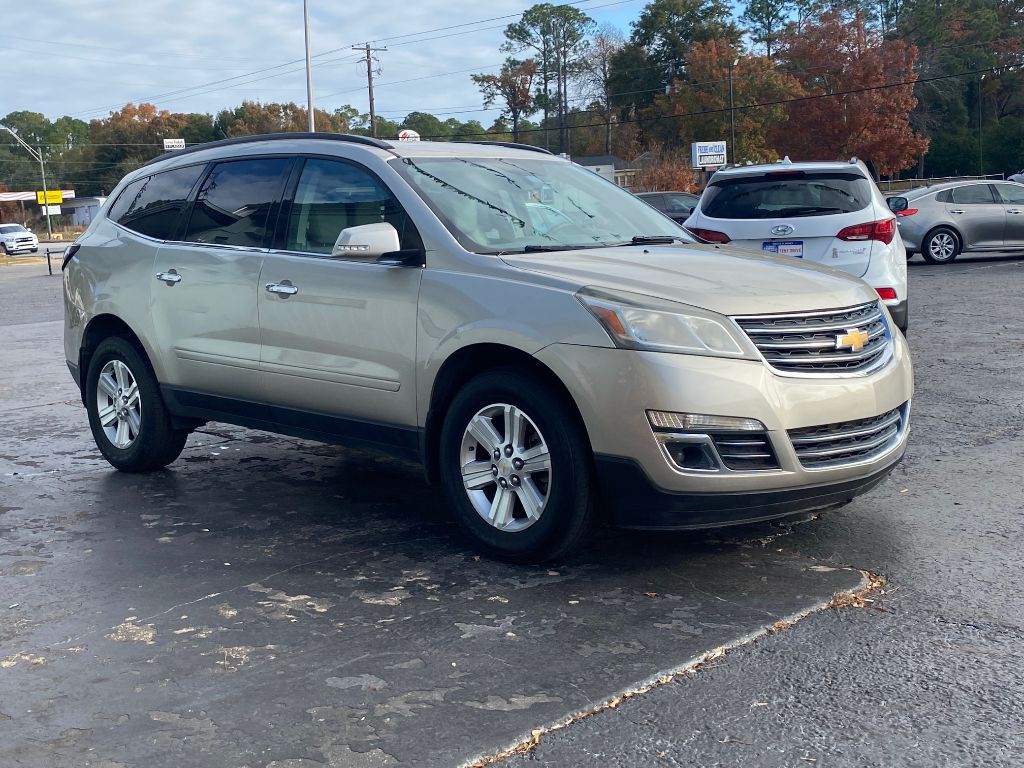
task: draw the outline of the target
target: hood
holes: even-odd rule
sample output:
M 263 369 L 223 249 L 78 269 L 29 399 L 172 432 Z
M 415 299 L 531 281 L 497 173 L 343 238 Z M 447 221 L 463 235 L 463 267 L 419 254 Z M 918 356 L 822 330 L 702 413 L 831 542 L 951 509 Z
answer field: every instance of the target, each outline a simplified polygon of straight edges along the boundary
M 791 257 L 776 257 L 715 246 L 686 244 L 673 246 L 630 246 L 502 256 L 507 263 L 517 268 L 541 273 L 573 283 L 578 288 L 588 286 L 628 291 L 666 299 L 728 315 L 775 313 L 839 308 L 877 299 L 877 294 L 863 282 L 837 270 L 805 263 Z

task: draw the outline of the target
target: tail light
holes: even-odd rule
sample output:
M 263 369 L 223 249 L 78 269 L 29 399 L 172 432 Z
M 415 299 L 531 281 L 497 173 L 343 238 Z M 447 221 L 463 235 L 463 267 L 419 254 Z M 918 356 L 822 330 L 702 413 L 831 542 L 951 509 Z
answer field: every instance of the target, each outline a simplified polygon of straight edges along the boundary
M 892 243 L 896 229 L 895 217 L 881 220 L 847 227 L 841 230 L 836 236 L 839 240 L 850 241 L 863 241 L 876 240 L 886 244 Z
M 726 244 L 730 242 L 730 238 L 724 233 L 712 230 L 699 228 L 688 228 L 688 231 L 695 236 L 710 243 L 715 243 Z
M 903 210 L 895 212 L 897 217 L 902 217 L 911 216 L 917 213 L 920 209 L 912 208 L 908 208 Z
M 895 289 L 890 287 L 884 287 L 882 288 L 877 288 L 876 290 L 880 298 L 884 300 L 897 300 L 897 294 Z
M 76 243 L 66 247 L 63 256 L 63 260 L 61 268 L 63 272 L 67 265 L 74 256 L 80 250 L 80 245 Z

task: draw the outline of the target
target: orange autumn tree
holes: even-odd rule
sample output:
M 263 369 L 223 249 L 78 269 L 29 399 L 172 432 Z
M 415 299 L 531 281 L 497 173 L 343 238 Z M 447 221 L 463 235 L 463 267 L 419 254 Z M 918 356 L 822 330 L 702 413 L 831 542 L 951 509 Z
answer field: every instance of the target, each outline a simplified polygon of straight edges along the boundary
M 688 52 L 684 74 L 673 82 L 669 94 L 659 95 L 645 117 L 657 121 L 652 133 L 667 144 L 688 148 L 691 142 L 728 139 L 730 134 L 729 85 L 730 66 L 732 66 L 733 97 L 737 147 L 729 149 L 730 161 L 769 161 L 778 159 L 771 141 L 773 127 L 786 118 L 785 108 L 779 105 L 745 108 L 750 105 L 782 100 L 803 94 L 799 82 L 791 75 L 777 69 L 770 58 L 743 54 L 729 41 L 714 39 L 692 44 Z
M 928 139 L 914 132 L 908 119 L 917 102 L 914 95 L 916 48 L 898 39 L 884 39 L 880 33 L 865 29 L 864 19 L 860 15 L 847 22 L 838 12 L 826 12 L 816 19 L 804 23 L 799 32 L 792 25 L 786 34 L 778 59 L 783 67 L 794 73 L 808 96 L 824 96 L 790 102 L 786 107 L 788 119 L 775 128 L 774 144 L 780 153 L 790 155 L 795 160 L 832 160 L 855 156 L 872 161 L 878 173 L 888 175 L 913 165 L 928 148 Z M 894 83 L 906 83 L 900 86 L 879 88 Z

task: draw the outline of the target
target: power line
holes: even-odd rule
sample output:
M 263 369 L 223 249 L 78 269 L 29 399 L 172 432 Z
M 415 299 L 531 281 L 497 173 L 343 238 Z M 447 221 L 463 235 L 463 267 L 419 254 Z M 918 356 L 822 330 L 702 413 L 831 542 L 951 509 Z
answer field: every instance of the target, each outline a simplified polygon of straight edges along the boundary
M 229 82 L 295 65 L 304 62 L 303 58 L 243 73 L 233 77 L 220 79 L 157 95 L 132 99 L 131 102 L 154 102 L 167 97 L 223 84 Z M 514 18 L 522 16 L 522 12 L 498 16 L 399 35 L 390 36 L 373 42 L 388 42 L 432 33 L 464 28 L 494 21 Z M 123 105 L 118 103 L 77 112 L 70 116 L 89 116 Z M 313 60 L 346 50 L 358 42 L 324 51 L 314 55 Z M 596 1 L 594 0 L 567 0 L 563 5 L 581 5 Z M 215 88 L 191 95 L 201 95 L 223 89 Z M 467 30 L 462 34 L 470 34 L 479 30 Z M 619 2 L 633 2 L 637 0 L 619 0 Z
M 984 74 L 998 71 L 1003 66 L 996 66 L 981 69 L 925 78 L 918 78 L 879 85 L 821 94 L 815 94 L 734 106 L 737 111 L 811 101 L 825 98 L 833 98 L 901 87 L 913 87 L 918 84 Z M 660 122 L 666 120 L 729 112 L 729 106 L 718 108 L 670 114 L 647 118 L 636 117 L 617 121 L 617 125 L 643 122 Z M 599 122 L 569 126 L 573 129 L 604 127 L 606 122 Z M 521 129 L 519 133 L 536 133 L 549 130 L 545 127 L 530 129 Z M 462 134 L 460 138 L 491 135 L 487 131 L 468 134 Z M 445 136 L 426 136 L 421 139 L 445 139 Z

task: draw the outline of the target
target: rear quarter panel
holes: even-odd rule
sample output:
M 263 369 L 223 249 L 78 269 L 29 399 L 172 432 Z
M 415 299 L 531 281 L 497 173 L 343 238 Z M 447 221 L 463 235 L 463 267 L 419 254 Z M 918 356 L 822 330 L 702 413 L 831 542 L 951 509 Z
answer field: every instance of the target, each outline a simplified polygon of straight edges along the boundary
M 112 315 L 125 322 L 140 339 L 159 379 L 163 370 L 160 358 L 150 341 L 152 337 L 152 324 L 150 308 L 153 265 L 157 244 L 127 233 L 103 218 L 78 241 L 81 248 L 65 270 L 64 279 L 65 325 L 65 351 L 68 361 L 77 364 L 83 335 L 89 323 L 96 317 L 106 314 Z

